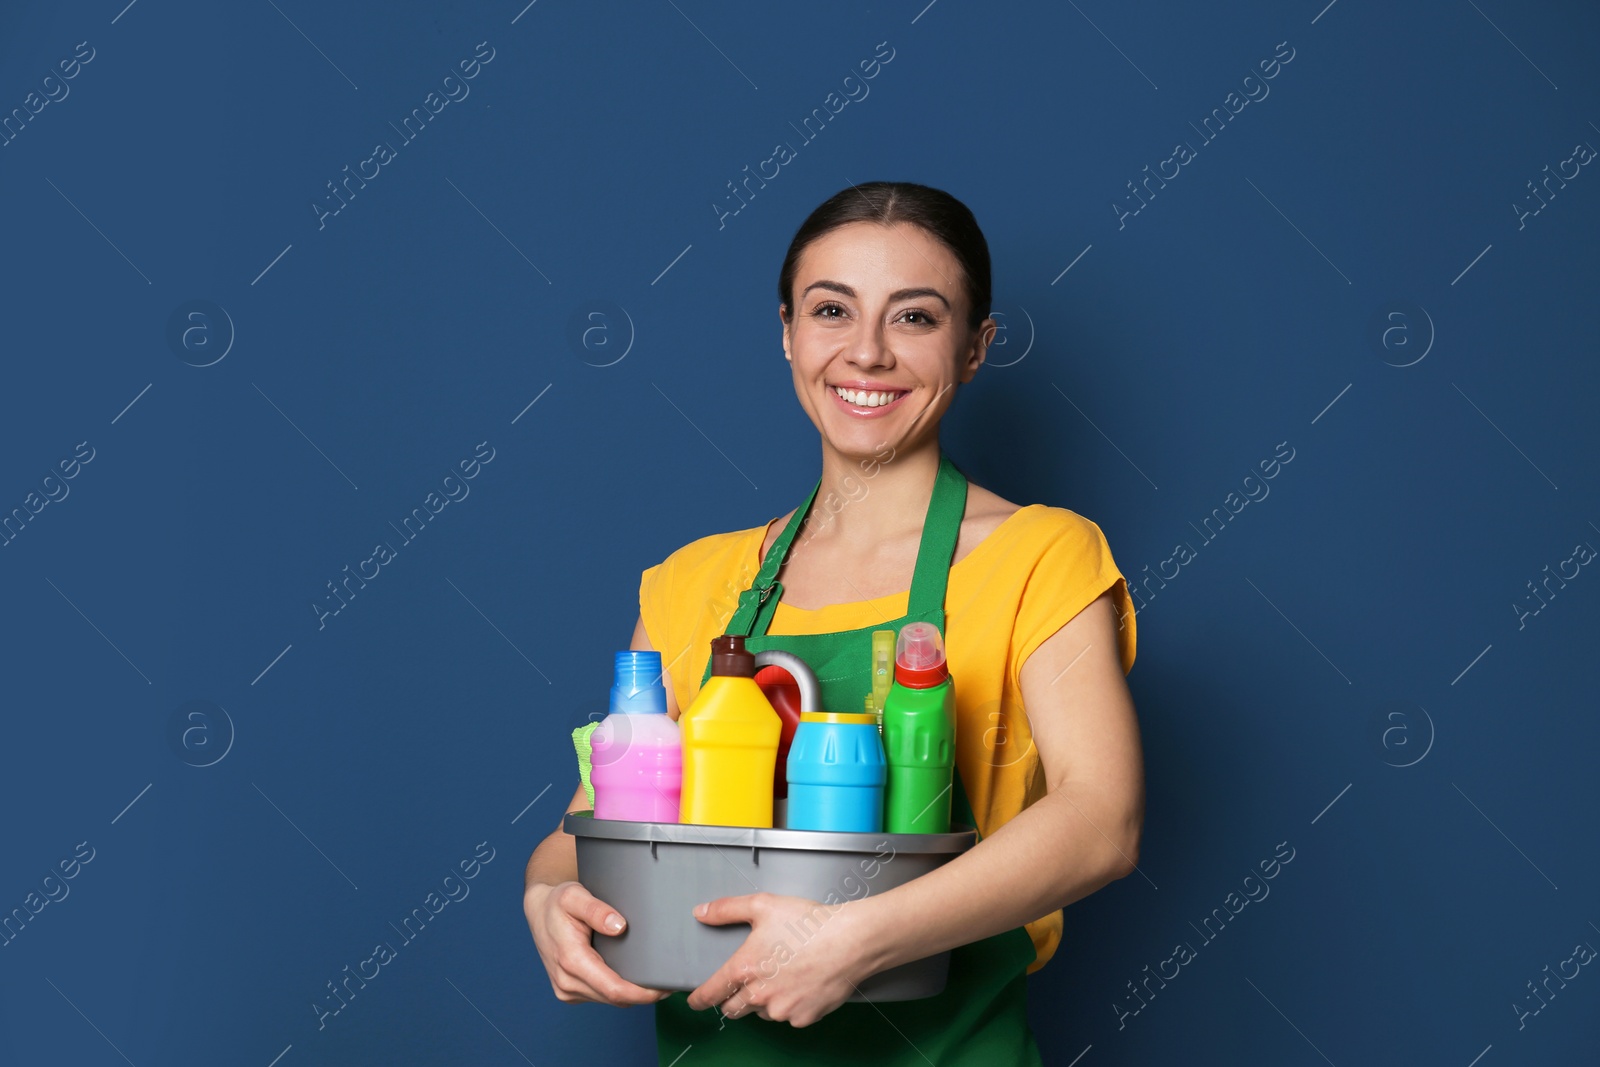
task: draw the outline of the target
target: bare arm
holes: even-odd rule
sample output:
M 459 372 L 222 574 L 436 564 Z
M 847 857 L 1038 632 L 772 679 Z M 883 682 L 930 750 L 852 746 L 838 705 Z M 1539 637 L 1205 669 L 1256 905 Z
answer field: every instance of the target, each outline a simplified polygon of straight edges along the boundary
M 531 855 L 525 870 L 525 890 L 531 891 L 537 886 L 547 889 L 564 882 L 577 880 L 575 839 L 563 830 L 559 824 L 537 847 Z M 563 812 L 588 810 L 589 804 L 581 783 Z
M 556 827 L 536 848 L 529 859 L 525 873 L 525 888 L 530 891 L 536 886 L 552 887 L 561 883 L 577 879 L 576 851 L 574 838 L 563 830 L 559 819 Z M 630 649 L 648 651 L 652 649 L 641 620 L 637 621 Z M 588 810 L 589 804 L 581 783 L 564 812 Z M 669 679 L 663 679 L 669 716 L 676 722 L 679 712 Z
M 1024 703 L 1047 783 L 1047 795 L 1004 824 L 967 853 L 914 881 L 854 903 L 870 943 L 869 958 L 873 972 L 1020 926 L 1082 898 L 1136 869 L 1144 803 L 1142 759 L 1135 710 L 1121 669 L 1116 638 L 1117 617 L 1109 596 L 1101 595 L 1034 652 L 1021 671 Z
M 1135 870 L 1143 815 L 1143 774 L 1136 718 L 1117 653 L 1115 612 L 1108 596 L 1101 595 L 1031 654 L 1020 673 L 1024 700 L 1048 793 L 958 858 L 901 886 L 840 905 L 817 925 L 815 901 L 767 893 L 720 898 L 695 909 L 701 921 L 719 925 L 747 921 L 753 929 L 743 946 L 687 999 L 694 1010 L 718 1003 L 727 1018 L 753 1008 L 766 1018 L 806 1027 L 839 1006 L 865 976 L 1021 926 L 1087 895 Z M 795 951 L 787 946 L 796 929 L 814 930 Z
M 628 983 L 605 965 L 590 943 L 591 932 L 614 935 L 623 931 L 626 919 L 604 902 L 594 897 L 578 881 L 575 838 L 564 831 L 559 824 L 534 850 L 525 869 L 524 913 L 557 998 L 565 1002 L 597 1001 L 620 1006 L 655 1002 L 669 994 Z M 588 810 L 589 804 L 581 783 L 564 811 Z M 651 650 L 641 622 L 637 622 L 631 649 Z M 670 684 L 666 686 L 669 714 L 676 720 L 678 712 Z

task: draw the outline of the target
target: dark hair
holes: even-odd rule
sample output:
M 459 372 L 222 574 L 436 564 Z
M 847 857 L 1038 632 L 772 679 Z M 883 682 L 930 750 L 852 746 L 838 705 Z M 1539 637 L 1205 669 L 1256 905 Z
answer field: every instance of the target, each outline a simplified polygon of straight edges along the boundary
M 812 242 L 843 225 L 865 221 L 888 225 L 904 222 L 919 227 L 946 246 L 959 262 L 970 306 L 969 328 L 976 329 L 989 315 L 991 308 L 991 267 L 986 240 L 971 211 L 962 202 L 945 191 L 916 183 L 878 181 L 854 185 L 835 194 L 814 210 L 796 232 L 783 263 L 778 284 L 781 303 L 793 313 L 792 289 L 800 255 Z

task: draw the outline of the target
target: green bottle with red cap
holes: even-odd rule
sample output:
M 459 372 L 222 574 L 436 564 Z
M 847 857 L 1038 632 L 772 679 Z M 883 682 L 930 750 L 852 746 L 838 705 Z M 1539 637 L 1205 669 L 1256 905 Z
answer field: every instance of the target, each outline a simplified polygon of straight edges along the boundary
M 882 730 L 888 773 L 886 785 L 884 831 L 892 833 L 945 833 L 950 831 L 955 748 L 956 719 L 954 693 L 939 628 L 928 622 L 914 622 L 901 628 L 896 643 L 894 679 L 882 708 Z

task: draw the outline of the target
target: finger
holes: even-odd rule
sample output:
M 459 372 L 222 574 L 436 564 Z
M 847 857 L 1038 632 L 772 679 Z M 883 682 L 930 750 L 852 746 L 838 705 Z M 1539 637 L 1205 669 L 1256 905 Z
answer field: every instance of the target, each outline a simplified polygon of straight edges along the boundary
M 671 995 L 671 991 L 650 989 L 629 982 L 607 969 L 596 971 L 581 965 L 564 972 L 564 981 L 557 984 L 557 989 L 562 989 L 581 999 L 616 1006 L 629 1006 L 655 1003 Z
M 576 992 L 591 999 L 616 1005 L 630 1005 L 654 1003 L 668 996 L 671 992 L 641 986 L 624 979 L 608 966 L 588 941 L 588 931 L 585 925 L 575 922 L 565 933 L 557 936 L 560 942 L 559 963 L 566 974 L 580 986 Z
M 706 981 L 688 994 L 687 1003 L 692 1010 L 701 1010 L 707 1007 L 722 1004 L 725 1010 L 728 1001 L 739 994 L 743 988 L 742 963 L 740 955 L 736 953 Z
M 566 913 L 582 921 L 594 931 L 612 936 L 619 934 L 626 928 L 626 919 L 612 907 L 595 897 L 579 883 L 573 882 L 564 889 L 559 904 Z
M 730 999 L 736 1018 L 754 1014 L 769 1019 L 767 997 L 749 984 L 739 990 L 735 997 Z M 728 1010 L 730 1004 L 726 1003 L 723 1006 L 724 1012 Z
M 643 989 L 643 995 L 633 996 L 614 991 L 609 994 L 598 990 L 569 974 L 564 974 L 564 982 L 552 982 L 559 999 L 571 1003 L 591 1003 L 604 1004 L 616 1007 L 641 1006 L 658 1002 L 672 995 L 670 990 Z
M 740 922 L 752 923 L 767 894 L 758 893 L 721 898 L 697 905 L 693 913 L 701 922 L 710 925 L 723 925 Z
M 766 984 L 765 979 L 772 977 L 762 971 L 755 953 L 748 940 L 709 978 L 688 995 L 688 1005 L 694 1010 L 725 1003 L 735 996 L 740 1002 L 748 1005 L 762 998 L 756 994 L 757 988 Z

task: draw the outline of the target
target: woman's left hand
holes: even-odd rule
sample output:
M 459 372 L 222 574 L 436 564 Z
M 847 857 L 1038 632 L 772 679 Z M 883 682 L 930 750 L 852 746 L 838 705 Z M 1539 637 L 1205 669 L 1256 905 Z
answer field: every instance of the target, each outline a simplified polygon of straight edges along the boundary
M 697 919 L 712 926 L 746 921 L 753 928 L 743 944 L 708 980 L 688 995 L 688 1006 L 695 1010 L 718 1004 L 724 1018 L 738 1018 L 752 1010 L 765 1020 L 786 1021 L 796 1027 L 808 1027 L 835 1009 L 856 991 L 857 985 L 871 974 L 858 906 L 866 900 L 827 904 L 807 899 L 764 892 L 716 899 L 695 909 Z

